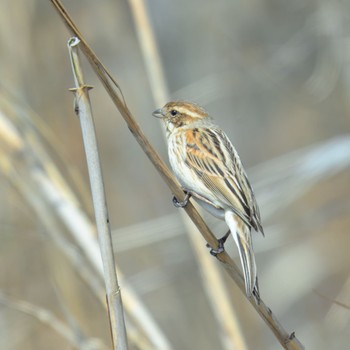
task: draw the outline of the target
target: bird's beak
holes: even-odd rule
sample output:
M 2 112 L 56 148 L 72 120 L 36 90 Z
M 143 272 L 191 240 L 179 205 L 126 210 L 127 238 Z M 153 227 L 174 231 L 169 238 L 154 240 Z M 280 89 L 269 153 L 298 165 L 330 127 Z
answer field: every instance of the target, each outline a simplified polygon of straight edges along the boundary
M 163 110 L 164 109 L 160 108 L 156 110 L 151 114 L 155 117 L 158 118 L 164 118 L 165 115 Z

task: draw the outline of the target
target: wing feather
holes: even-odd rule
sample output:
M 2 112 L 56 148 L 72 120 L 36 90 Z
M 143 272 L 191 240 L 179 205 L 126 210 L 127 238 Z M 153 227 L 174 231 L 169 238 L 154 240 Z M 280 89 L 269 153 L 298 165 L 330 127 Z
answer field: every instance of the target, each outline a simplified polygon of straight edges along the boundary
M 244 221 L 256 230 L 263 232 L 258 206 L 251 186 L 248 180 L 238 155 L 231 143 L 223 131 L 217 128 L 197 128 L 186 131 L 186 162 L 195 172 L 198 177 L 215 196 L 220 201 L 226 206 L 231 208 Z

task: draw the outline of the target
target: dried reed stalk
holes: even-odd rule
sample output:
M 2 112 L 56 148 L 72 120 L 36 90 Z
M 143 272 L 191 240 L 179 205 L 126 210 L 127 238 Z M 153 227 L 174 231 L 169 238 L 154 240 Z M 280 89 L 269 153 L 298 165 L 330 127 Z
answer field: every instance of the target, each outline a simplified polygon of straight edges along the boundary
M 74 91 L 75 99 L 75 106 L 76 112 L 79 117 L 86 156 L 91 189 L 98 236 L 103 267 L 109 318 L 113 345 L 115 350 L 124 350 L 128 349 L 123 307 L 120 289 L 116 272 L 115 264 L 108 212 L 100 162 L 90 100 L 88 92 L 91 87 L 87 86 L 84 81 L 83 75 L 78 52 L 79 39 L 75 37 L 68 40 L 68 47 L 75 84 L 75 88 L 70 90 Z

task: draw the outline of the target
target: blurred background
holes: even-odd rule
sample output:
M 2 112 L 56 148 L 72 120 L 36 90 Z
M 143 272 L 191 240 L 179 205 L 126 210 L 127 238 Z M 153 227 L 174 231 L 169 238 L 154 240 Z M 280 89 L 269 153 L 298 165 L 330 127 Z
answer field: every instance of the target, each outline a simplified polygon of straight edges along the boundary
M 350 168 L 350 3 L 346 1 L 307 0 L 163 1 L 149 0 L 145 4 L 157 42 L 171 98 L 189 100 L 202 104 L 226 132 L 239 152 L 257 196 L 265 231 L 265 238 L 254 234 L 261 297 L 289 332 L 294 331 L 307 349 L 346 349 L 350 341 L 350 256 L 349 252 Z M 94 220 L 79 122 L 73 111 L 73 82 L 66 43 L 70 35 L 49 1 L 1 0 L 0 41 L 0 187 L 1 191 L 0 230 L 0 349 L 104 349 L 110 347 L 110 336 L 103 296 L 103 282 L 72 233 L 82 228 L 94 233 Z M 118 267 L 123 273 L 121 287 L 128 284 L 158 326 L 170 349 L 221 349 L 220 331 L 203 286 L 199 265 L 179 213 L 172 205 L 171 193 L 136 142 L 88 64 L 84 59 L 86 84 L 94 86 L 91 96 Z M 154 101 L 129 1 L 91 0 L 72 0 L 63 2 L 91 46 L 119 83 L 130 110 L 162 158 L 168 162 L 160 123 L 150 115 L 158 106 Z M 245 344 L 244 349 L 281 349 L 274 336 L 229 277 L 220 268 Z M 127 316 L 130 349 L 157 348 L 148 344 L 132 317 Z M 225 225 L 206 215 L 206 220 L 218 235 L 225 233 Z M 231 255 L 237 259 L 237 252 L 232 245 Z

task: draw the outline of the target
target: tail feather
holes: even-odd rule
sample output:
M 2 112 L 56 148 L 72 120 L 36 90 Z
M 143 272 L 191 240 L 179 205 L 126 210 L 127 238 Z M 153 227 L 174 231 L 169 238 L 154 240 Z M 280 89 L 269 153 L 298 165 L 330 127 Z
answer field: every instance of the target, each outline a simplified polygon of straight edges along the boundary
M 246 293 L 248 297 L 251 297 L 257 282 L 257 272 L 253 247 L 250 229 L 247 225 L 239 220 L 235 214 L 231 211 L 225 211 L 225 220 L 230 229 L 231 233 L 238 248 L 240 259 L 242 266 L 244 277 Z

